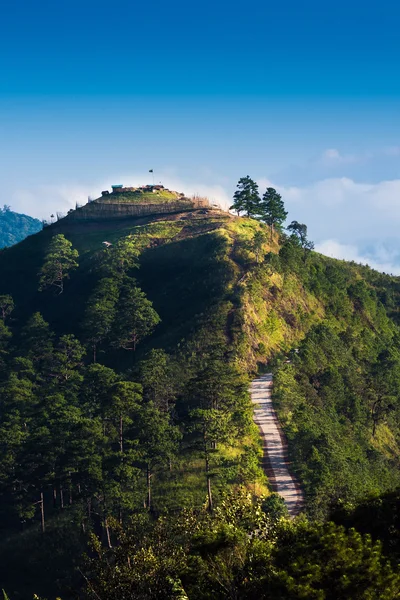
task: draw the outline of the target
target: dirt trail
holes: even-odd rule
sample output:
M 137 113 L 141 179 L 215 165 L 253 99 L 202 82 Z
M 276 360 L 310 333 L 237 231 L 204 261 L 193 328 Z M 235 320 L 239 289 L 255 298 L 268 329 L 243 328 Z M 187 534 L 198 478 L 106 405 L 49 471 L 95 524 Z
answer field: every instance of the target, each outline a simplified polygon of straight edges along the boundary
M 260 430 L 263 441 L 263 467 L 271 483 L 273 490 L 282 496 L 288 509 L 290 515 L 294 516 L 301 512 L 304 502 L 304 497 L 301 489 L 289 472 L 288 467 L 287 447 L 272 403 L 272 374 L 267 374 L 254 379 L 251 385 L 251 394 L 252 402 L 256 405 L 254 411 L 254 419 Z

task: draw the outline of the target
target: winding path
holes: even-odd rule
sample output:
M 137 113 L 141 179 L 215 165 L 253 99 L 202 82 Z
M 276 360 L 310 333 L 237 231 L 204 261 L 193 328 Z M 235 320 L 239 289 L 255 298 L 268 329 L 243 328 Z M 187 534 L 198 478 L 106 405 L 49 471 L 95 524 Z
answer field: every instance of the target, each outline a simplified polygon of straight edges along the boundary
M 287 445 L 285 441 L 272 404 L 272 374 L 265 374 L 253 380 L 250 387 L 252 401 L 254 405 L 254 420 L 258 426 L 263 440 L 263 468 L 268 477 L 274 491 L 283 497 L 289 513 L 292 517 L 301 512 L 304 502 L 304 497 L 301 489 L 289 472 L 288 467 Z

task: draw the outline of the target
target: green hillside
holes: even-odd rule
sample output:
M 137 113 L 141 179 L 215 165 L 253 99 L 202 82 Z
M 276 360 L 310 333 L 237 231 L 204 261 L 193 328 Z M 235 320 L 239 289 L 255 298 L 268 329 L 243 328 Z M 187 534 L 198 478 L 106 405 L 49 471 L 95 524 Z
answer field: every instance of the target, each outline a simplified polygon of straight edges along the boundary
M 2 531 L 0 581 L 12 600 L 26 597 L 33 592 L 72 598 L 68 589 L 82 583 L 75 569 L 87 547 L 89 532 L 96 532 L 105 548 L 115 542 L 118 526 L 146 516 L 174 515 L 215 505 L 224 512 L 226 494 L 252 495 L 268 499 L 268 484 L 260 468 L 260 441 L 254 424 L 248 390 L 249 378 L 259 370 L 273 369 L 275 378 L 275 403 L 288 440 L 294 470 L 305 490 L 309 517 L 323 521 L 331 511 L 345 506 L 348 511 L 366 496 L 388 492 L 400 485 L 400 365 L 398 313 L 399 279 L 303 250 L 293 237 L 279 234 L 257 220 L 216 211 L 194 210 L 189 213 L 85 223 L 61 220 L 13 247 L 0 252 L 0 299 L 4 317 L 0 322 L 1 399 L 0 524 Z M 238 538 L 223 530 L 224 544 L 238 544 Z M 26 568 L 24 580 L 20 582 L 18 567 L 22 560 Z M 48 568 L 46 556 L 54 559 Z
M 11 246 L 21 241 L 28 236 L 38 232 L 42 229 L 42 223 L 38 220 L 23 214 L 20 214 L 10 210 L 9 206 L 4 206 L 3 210 L 0 207 L 0 248 Z

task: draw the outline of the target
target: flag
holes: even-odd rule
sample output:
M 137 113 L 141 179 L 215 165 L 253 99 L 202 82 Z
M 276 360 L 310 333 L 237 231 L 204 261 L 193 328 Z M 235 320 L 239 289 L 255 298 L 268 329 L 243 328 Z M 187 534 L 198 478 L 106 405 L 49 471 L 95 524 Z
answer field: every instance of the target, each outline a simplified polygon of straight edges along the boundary
M 153 173 L 153 169 L 151 169 L 150 168 L 149 173 Z

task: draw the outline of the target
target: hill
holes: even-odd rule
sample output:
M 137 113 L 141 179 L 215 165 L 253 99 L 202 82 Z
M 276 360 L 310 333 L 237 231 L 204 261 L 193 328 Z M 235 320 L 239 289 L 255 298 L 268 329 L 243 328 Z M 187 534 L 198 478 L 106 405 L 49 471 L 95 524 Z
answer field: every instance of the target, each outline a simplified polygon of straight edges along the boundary
M 0 211 L 0 248 L 10 246 L 19 242 L 28 236 L 38 232 L 42 229 L 42 223 L 37 219 L 11 211 L 9 207 L 5 206 Z
M 224 495 L 242 487 L 249 493 L 268 495 L 268 485 L 259 467 L 261 450 L 248 393 L 249 378 L 266 367 L 274 371 L 274 401 L 287 436 L 294 469 L 305 490 L 309 516 L 324 520 L 333 508 L 350 507 L 369 495 L 387 492 L 399 485 L 400 367 L 398 312 L 399 280 L 350 263 L 336 261 L 306 250 L 293 238 L 271 230 L 255 219 L 233 216 L 221 210 L 192 206 L 161 212 L 156 205 L 152 213 L 107 220 L 98 217 L 96 203 L 89 204 L 84 220 L 72 214 L 0 254 L 0 298 L 3 309 L 0 334 L 1 386 L 1 524 L 4 542 L 0 549 L 4 585 L 18 599 L 33 591 L 57 594 L 56 579 L 63 590 L 81 553 L 86 547 L 88 530 L 97 532 L 105 546 L 112 546 L 112 519 L 125 523 L 136 514 L 170 515 L 223 502 Z M 29 547 L 32 554 L 22 590 L 16 572 Z M 43 557 L 52 555 L 58 547 L 51 572 L 45 570 Z M 40 537 L 40 523 L 47 537 Z

